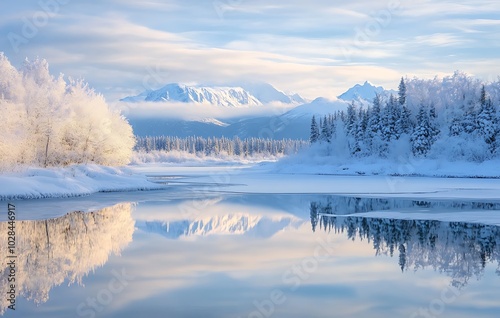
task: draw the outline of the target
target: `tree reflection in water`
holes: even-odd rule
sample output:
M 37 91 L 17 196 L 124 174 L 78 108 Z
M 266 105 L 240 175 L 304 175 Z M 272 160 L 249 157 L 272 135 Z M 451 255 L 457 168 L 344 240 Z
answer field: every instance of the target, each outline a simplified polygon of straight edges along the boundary
M 46 302 L 49 298 L 49 293 L 52 287 L 61 285 L 66 279 L 70 285 L 74 283 L 81 284 L 84 277 L 97 268 L 103 266 L 107 261 L 111 253 L 117 254 L 132 241 L 135 223 L 131 216 L 133 204 L 129 203 L 122 203 L 93 212 L 73 212 L 59 218 L 33 221 L 16 221 L 16 253 L 17 257 L 16 290 L 17 297 L 23 297 L 38 304 Z M 9 287 L 7 278 L 9 270 L 3 261 L 2 277 L 0 277 L 0 293 L 6 296 Z M 7 222 L 0 222 L 0 241 L 7 242 Z M 7 253 L 7 244 L 0 244 L 0 258 L 5 260 Z M 4 313 L 6 308 L 9 304 L 5 296 L 0 302 L 0 313 Z
M 313 231 L 321 230 L 329 232 L 346 234 L 350 240 L 366 240 L 372 244 L 376 255 L 387 255 L 392 257 L 397 253 L 401 271 L 416 270 L 431 268 L 452 278 L 452 285 L 459 288 L 465 286 L 471 277 L 481 278 L 487 263 L 497 263 L 497 272 L 500 276 L 500 227 L 491 225 L 461 222 L 446 222 L 431 220 L 417 220 L 346 216 L 340 214 L 386 210 L 398 208 L 423 207 L 441 209 L 500 209 L 500 205 L 496 203 L 464 202 L 434 202 L 388 199 L 331 197 L 325 202 L 310 202 L 310 209 L 311 224 Z

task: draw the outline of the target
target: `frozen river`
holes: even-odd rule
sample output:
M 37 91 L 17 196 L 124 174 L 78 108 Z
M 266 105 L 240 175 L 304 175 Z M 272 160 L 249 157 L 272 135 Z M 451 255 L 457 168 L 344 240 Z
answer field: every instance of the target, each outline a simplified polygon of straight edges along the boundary
M 157 191 L 118 193 L 102 193 L 80 198 L 14 201 L 16 212 L 16 311 L 9 310 L 7 297 L 2 297 L 1 307 L 4 317 L 241 317 L 498 317 L 500 310 L 498 291 L 500 284 L 500 179 L 454 179 L 272 174 L 259 167 L 174 167 L 142 166 L 134 168 L 168 187 Z M 3 295 L 9 294 L 8 269 L 4 264 L 0 286 Z M 0 227 L 3 242 L 7 242 L 8 222 L 3 212 Z M 2 259 L 8 259 L 7 245 L 3 244 L 0 250 Z

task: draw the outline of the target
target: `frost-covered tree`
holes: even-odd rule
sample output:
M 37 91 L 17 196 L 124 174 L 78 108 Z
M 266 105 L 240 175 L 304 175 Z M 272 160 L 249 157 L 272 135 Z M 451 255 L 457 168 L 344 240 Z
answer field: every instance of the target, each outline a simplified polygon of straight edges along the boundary
M 82 280 L 90 274 L 107 263 L 111 255 L 118 255 L 132 240 L 135 222 L 131 215 L 134 208 L 133 203 L 123 203 L 90 212 L 72 212 L 61 217 L 43 220 L 16 220 L 16 232 L 18 236 L 16 243 L 16 263 L 17 267 L 16 280 L 17 294 L 27 300 L 39 305 L 48 301 L 51 289 L 62 284 L 82 284 Z M 10 288 L 8 280 L 9 265 L 5 261 L 1 266 L 0 292 L 6 295 Z M 10 225 L 6 222 L 0 222 L 0 240 L 6 240 Z M 0 301 L 0 316 L 4 313 L 11 304 L 7 298 L 3 297 Z M 0 255 L 5 256 L 9 253 L 7 244 L 1 244 L 0 249 Z
M 97 94 L 82 81 L 66 81 L 61 74 L 56 78 L 50 74 L 47 61 L 40 59 L 32 61 L 26 60 L 22 68 L 18 70 L 12 66 L 6 57 L 0 52 L 0 116 L 5 128 L 0 131 L 0 157 L 1 169 L 11 169 L 17 165 L 56 166 L 83 163 L 94 163 L 106 165 L 119 165 L 128 163 L 135 141 L 131 127 L 125 119 L 118 113 L 111 111 L 101 95 Z
M 399 84 L 398 96 L 376 95 L 371 105 L 357 107 L 353 104 L 348 105 L 346 110 L 335 113 L 333 117 L 339 120 L 333 122 L 327 121 L 333 134 L 330 149 L 346 149 L 350 156 L 376 156 L 383 157 L 428 156 L 432 158 L 445 158 L 449 160 L 463 160 L 482 161 L 487 159 L 500 157 L 500 115 L 498 111 L 500 104 L 500 77 L 497 82 L 486 83 L 460 72 L 456 72 L 451 76 L 429 79 L 402 79 Z M 333 128 L 334 123 L 342 123 L 343 129 Z M 325 153 L 344 153 L 329 151 Z

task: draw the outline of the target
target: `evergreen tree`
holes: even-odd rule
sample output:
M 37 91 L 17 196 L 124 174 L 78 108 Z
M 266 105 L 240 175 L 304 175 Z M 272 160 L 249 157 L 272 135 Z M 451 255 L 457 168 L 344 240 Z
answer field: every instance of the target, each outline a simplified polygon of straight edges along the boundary
M 482 85 L 480 96 L 480 100 L 481 110 L 481 112 L 486 105 L 487 101 L 487 99 L 486 90 L 484 85 Z
M 321 132 L 321 141 L 330 142 L 331 138 L 330 123 L 329 125 L 328 120 L 326 116 L 325 116 L 322 123 Z
M 380 97 L 377 93 L 373 101 L 373 106 L 371 109 L 371 113 L 370 113 L 368 125 L 372 135 L 381 134 L 382 127 L 381 126 L 381 101 Z
M 450 137 L 451 136 L 458 136 L 463 133 L 464 129 L 460 119 L 456 118 L 454 118 L 449 128 Z
M 429 118 L 425 108 L 422 104 L 417 117 L 417 125 L 411 137 L 413 155 L 418 156 L 425 156 L 431 148 L 432 142 L 431 129 L 429 123 Z
M 392 94 L 389 100 L 384 108 L 383 125 L 383 138 L 386 142 L 390 142 L 391 140 L 395 140 L 399 138 L 398 132 L 396 130 L 396 123 L 399 117 L 397 110 L 398 105 L 395 98 Z
M 477 127 L 477 118 L 476 120 L 477 115 L 474 109 L 473 105 L 471 105 L 467 110 L 463 119 L 462 122 L 463 131 L 467 134 L 473 134 Z
M 398 99 L 399 103 L 401 106 L 405 105 L 406 101 L 406 85 L 402 76 L 401 79 L 398 89 Z
M 498 132 L 498 124 L 497 120 L 496 111 L 491 100 L 492 99 L 487 99 L 480 113 L 477 117 L 477 124 L 478 130 L 480 134 L 487 144 L 490 145 L 490 151 L 494 152 L 494 148 L 495 144 L 496 136 Z
M 440 131 L 437 121 L 437 116 L 436 109 L 434 105 L 435 104 L 431 104 L 429 111 L 429 129 L 431 141 L 431 143 L 434 143 L 438 138 Z
M 319 138 L 319 133 L 320 135 L 318 124 L 317 124 L 315 116 L 313 115 L 311 123 L 310 136 L 310 143 L 312 144 L 317 142 Z
M 356 114 L 356 110 L 355 106 L 354 101 L 349 104 L 349 105 L 347 109 L 347 115 L 345 124 L 346 126 L 347 133 L 350 137 L 355 135 L 355 126 L 357 118 Z
M 405 105 L 403 105 L 401 111 L 401 113 L 399 117 L 396 122 L 397 132 L 399 135 L 404 134 L 411 134 L 413 126 L 411 120 L 411 112 L 409 108 Z
M 373 105 L 368 115 L 367 136 L 368 150 L 371 155 L 381 155 L 386 151 L 386 146 L 383 141 L 382 132 L 383 129 L 381 99 L 380 95 L 376 94 L 373 100 Z

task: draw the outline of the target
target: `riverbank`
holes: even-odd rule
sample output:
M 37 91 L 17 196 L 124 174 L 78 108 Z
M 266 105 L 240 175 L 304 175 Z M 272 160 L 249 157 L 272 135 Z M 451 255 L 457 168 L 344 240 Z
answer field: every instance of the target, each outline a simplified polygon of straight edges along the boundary
M 144 175 L 135 173 L 129 167 L 107 167 L 95 165 L 75 165 L 62 168 L 30 168 L 17 172 L 7 173 L 0 175 L 0 200 L 38 199 L 81 196 L 99 192 L 131 191 L 138 190 L 151 190 L 163 188 L 164 185 L 157 184 L 149 181 Z

